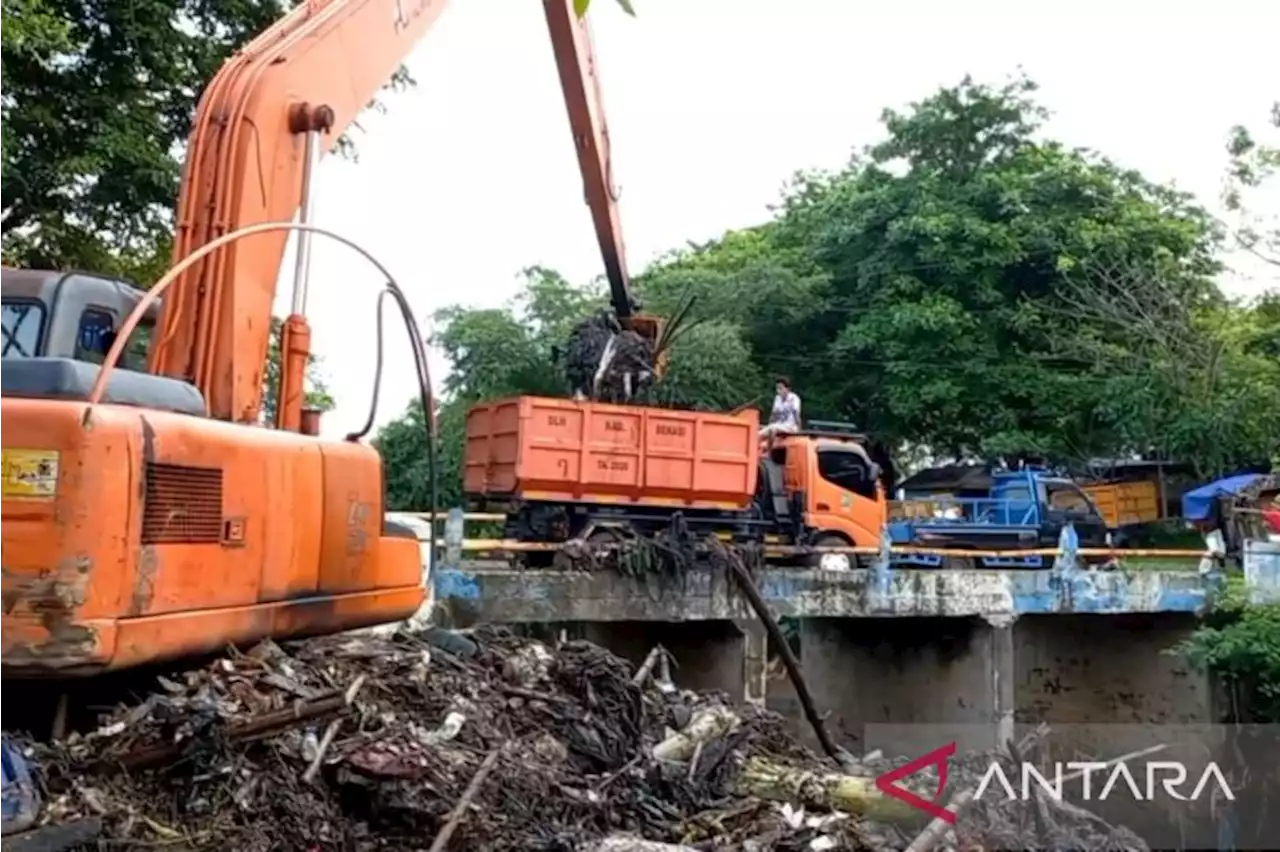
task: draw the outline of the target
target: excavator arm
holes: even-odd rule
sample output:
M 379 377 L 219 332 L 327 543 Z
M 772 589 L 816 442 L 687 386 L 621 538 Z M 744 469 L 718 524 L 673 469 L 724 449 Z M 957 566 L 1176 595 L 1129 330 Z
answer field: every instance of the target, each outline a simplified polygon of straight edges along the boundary
M 301 207 L 309 207 L 310 177 L 322 152 L 329 150 L 443 11 L 442 0 L 305 0 L 225 63 L 201 96 L 188 148 L 175 237 L 175 263 L 218 236 L 253 223 L 292 219 Z M 282 231 L 235 243 L 192 267 L 166 300 L 149 363 L 152 372 L 188 379 L 204 393 L 212 417 L 246 423 L 257 423 L 277 278 L 287 238 Z M 305 280 L 294 299 L 295 315 L 305 310 Z M 299 241 L 300 267 L 306 263 L 310 247 Z
M 311 177 L 323 153 L 328 152 L 442 13 L 445 0 L 305 0 L 227 61 L 202 94 L 190 139 L 179 205 L 174 257 L 176 263 L 218 236 L 254 223 L 311 217 Z M 237 242 L 194 265 L 169 292 L 149 356 L 150 371 L 189 380 L 203 392 L 213 418 L 245 423 L 257 423 L 279 269 L 287 238 L 282 231 Z M 589 29 L 573 12 L 573 0 L 543 0 L 592 215 L 620 315 L 630 316 L 631 304 L 617 207 L 609 183 L 608 139 L 596 81 Z M 281 395 L 277 426 L 296 431 L 300 419 L 302 378 L 310 347 L 305 317 L 310 236 L 300 234 L 291 313 L 284 326 Z
M 612 307 L 622 325 L 653 341 L 661 337 L 662 321 L 658 318 L 640 313 L 641 306 L 633 294 L 626 258 L 617 191 L 613 180 L 610 141 L 590 27 L 587 18 L 577 18 L 569 4 L 558 0 L 543 0 L 548 25 L 583 182 L 586 202 L 589 207 L 610 290 Z M 666 360 L 661 358 L 657 365 L 660 371 Z
M 609 284 L 614 309 L 620 319 L 629 318 L 635 307 L 631 291 L 616 190 L 613 182 L 610 141 L 589 27 L 585 18 L 579 19 L 562 0 L 543 0 L 557 67 L 568 113 L 585 192 Z

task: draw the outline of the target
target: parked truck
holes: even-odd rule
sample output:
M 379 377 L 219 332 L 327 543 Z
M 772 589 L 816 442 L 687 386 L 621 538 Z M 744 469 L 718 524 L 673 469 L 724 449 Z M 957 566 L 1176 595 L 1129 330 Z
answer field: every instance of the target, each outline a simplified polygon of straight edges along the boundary
M 759 416 L 754 410 L 723 414 L 522 396 L 474 406 L 467 416 L 464 485 L 470 509 L 506 514 L 505 538 L 528 542 L 563 542 L 629 535 L 651 536 L 678 521 L 692 531 L 737 541 L 820 547 L 878 545 L 886 517 L 886 503 L 876 464 L 869 457 L 860 434 L 834 424 L 781 437 L 763 454 L 758 439 Z M 836 570 L 852 567 L 854 560 L 846 553 L 814 553 L 809 563 Z
M 975 466 L 928 470 L 908 479 L 900 486 L 901 499 L 890 504 L 888 533 L 894 544 L 923 548 L 974 551 L 973 561 L 980 567 L 1045 567 L 1051 560 L 1042 556 L 982 556 L 993 551 L 1030 550 L 1056 547 L 1063 528 L 1070 524 L 1077 533 L 1081 547 L 1104 548 L 1112 541 L 1107 521 L 1092 498 L 1075 481 L 1035 468 L 991 472 Z M 935 554 L 904 553 L 894 557 L 899 564 L 937 567 L 947 563 L 945 558 Z

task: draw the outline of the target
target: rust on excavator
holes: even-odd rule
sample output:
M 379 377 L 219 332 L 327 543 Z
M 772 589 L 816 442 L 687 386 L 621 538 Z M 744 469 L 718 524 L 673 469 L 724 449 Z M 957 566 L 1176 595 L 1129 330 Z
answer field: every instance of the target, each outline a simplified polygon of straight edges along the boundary
M 6 667 L 63 672 L 87 666 L 91 671 L 99 667 L 94 664 L 98 649 L 98 636 L 92 628 L 76 621 L 78 610 L 86 601 L 92 563 L 87 556 L 64 558 L 55 569 L 27 575 L 13 575 L 7 569 L 3 571 L 3 612 L 5 623 L 4 663 Z

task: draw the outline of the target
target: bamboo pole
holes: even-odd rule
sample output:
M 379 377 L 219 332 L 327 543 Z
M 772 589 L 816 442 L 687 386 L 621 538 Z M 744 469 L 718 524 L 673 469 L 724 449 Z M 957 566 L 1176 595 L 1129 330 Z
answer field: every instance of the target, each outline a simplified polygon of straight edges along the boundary
M 834 772 L 827 773 L 804 770 L 753 757 L 746 761 L 736 781 L 736 791 L 741 795 L 781 802 L 799 803 L 807 807 L 841 811 L 878 821 L 900 825 L 917 825 L 926 821 L 923 812 L 900 800 L 887 796 L 877 789 L 873 778 L 852 776 Z

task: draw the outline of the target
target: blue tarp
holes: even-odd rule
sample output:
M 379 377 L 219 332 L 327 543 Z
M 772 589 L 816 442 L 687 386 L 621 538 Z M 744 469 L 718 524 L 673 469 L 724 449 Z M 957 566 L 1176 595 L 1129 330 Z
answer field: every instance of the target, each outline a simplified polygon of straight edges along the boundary
M 40 806 L 40 798 L 29 769 L 20 752 L 11 746 L 6 736 L 0 743 L 0 773 L 3 783 L 3 834 L 24 830 L 37 819 Z
M 1209 519 L 1219 497 L 1238 493 L 1263 478 L 1262 474 L 1249 473 L 1232 476 L 1199 487 L 1185 493 L 1182 498 L 1182 512 L 1184 519 L 1196 521 Z

